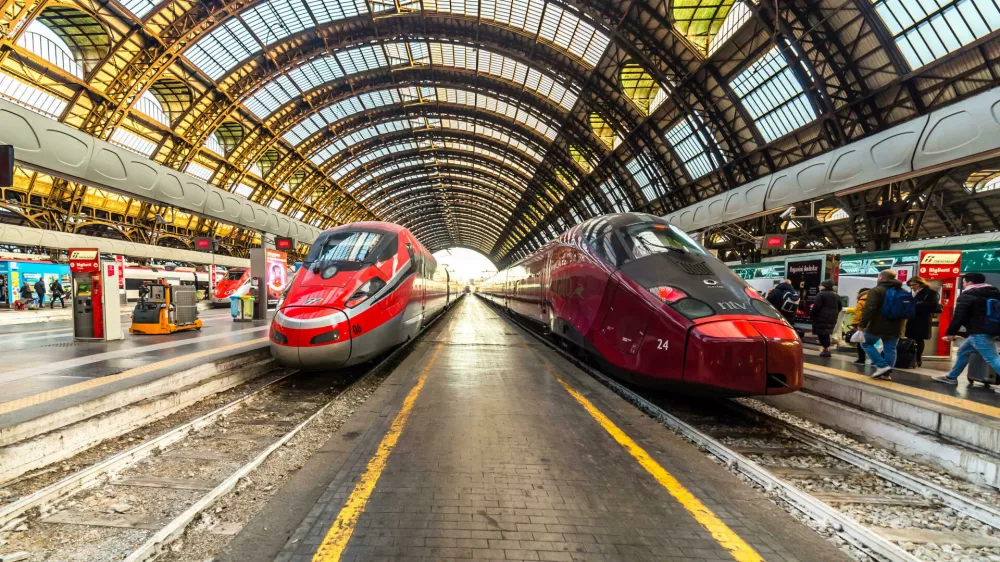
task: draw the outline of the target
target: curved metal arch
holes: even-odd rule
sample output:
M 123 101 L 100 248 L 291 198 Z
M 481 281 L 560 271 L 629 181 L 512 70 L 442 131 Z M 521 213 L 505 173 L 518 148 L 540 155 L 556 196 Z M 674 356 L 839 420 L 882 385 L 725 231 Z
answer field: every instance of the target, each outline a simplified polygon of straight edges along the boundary
M 475 184 L 465 185 L 454 183 L 445 183 L 436 188 L 424 187 L 397 195 L 390 195 L 379 200 L 379 208 L 384 211 L 387 219 L 405 218 L 412 209 L 412 204 L 427 201 L 441 202 L 449 205 L 461 203 L 466 204 L 471 201 L 476 205 L 484 205 L 485 207 L 472 206 L 478 211 L 486 209 L 501 211 L 508 211 L 512 210 L 510 206 L 487 193 L 477 190 Z
M 376 124 L 358 128 L 349 134 L 340 136 L 317 148 L 310 155 L 310 160 L 315 164 L 322 166 L 347 153 L 365 150 L 379 142 L 385 142 L 396 137 L 423 135 L 464 135 L 491 140 L 498 143 L 503 142 L 494 135 L 508 137 L 507 144 L 522 145 L 529 149 L 531 153 L 517 147 L 518 152 L 540 164 L 544 159 L 548 148 L 524 142 L 522 134 L 505 123 L 501 126 L 495 126 L 491 123 L 461 118 L 442 118 L 436 116 L 427 119 L 406 117 L 387 119 Z M 480 135 L 480 131 L 492 133 L 488 135 Z
M 371 163 L 369 167 L 364 170 L 370 178 L 359 183 L 355 177 L 358 171 L 352 172 L 351 177 L 354 187 L 351 191 L 360 199 L 368 190 L 373 188 L 381 182 L 390 180 L 395 174 L 421 167 L 425 165 L 410 156 L 419 156 L 419 151 L 411 153 L 401 153 L 382 158 Z M 503 163 L 471 152 L 462 152 L 446 149 L 437 149 L 435 153 L 442 154 L 451 160 L 463 163 L 461 167 L 475 170 L 477 165 L 489 171 L 497 173 L 496 181 L 501 181 L 507 185 L 513 193 L 519 192 L 523 195 L 531 178 L 520 175 L 503 167 Z M 433 167 L 440 170 L 450 166 L 449 162 L 435 162 Z M 403 166 L 396 168 L 391 167 L 398 162 Z M 523 183 L 517 184 L 518 179 Z
M 209 9 L 194 3 L 191 10 L 180 9 L 186 21 L 180 25 L 190 26 L 193 22 L 204 36 L 190 38 L 191 42 L 182 53 L 197 65 L 197 61 L 212 62 L 214 74 L 221 75 L 227 72 L 225 64 L 231 69 L 238 66 L 240 62 L 281 44 L 285 40 L 298 40 L 327 26 L 348 26 L 360 23 L 391 21 L 397 17 L 416 16 L 422 21 L 438 19 L 462 23 L 466 12 L 427 8 L 421 3 L 418 14 L 413 3 L 400 10 L 390 9 L 390 5 L 381 2 L 380 10 L 372 11 L 370 7 L 378 5 L 357 0 L 341 2 L 305 2 L 286 7 L 281 6 L 288 3 L 260 1 L 239 5 L 234 2 L 220 10 L 216 5 Z M 512 3 L 502 0 L 488 4 L 497 9 L 492 12 L 478 11 L 478 17 L 471 18 L 476 24 L 508 29 L 519 35 L 534 36 L 539 45 L 560 49 L 592 68 L 610 41 L 608 33 L 599 22 L 589 22 L 580 11 L 558 1 L 534 0 L 530 3 L 536 6 L 542 4 L 547 11 L 561 10 L 565 12 L 559 19 L 576 19 L 575 24 L 569 24 L 569 31 L 575 35 L 565 42 L 565 31 L 560 24 L 560 33 L 554 36 L 552 41 L 545 41 L 544 35 L 536 35 L 541 29 L 541 14 L 533 10 L 523 13 L 511 13 L 519 10 Z M 202 53 L 203 47 L 211 43 L 212 36 L 223 36 L 231 39 L 234 35 L 245 36 L 245 40 L 233 42 L 237 52 Z M 600 34 L 585 53 L 577 54 L 571 49 L 585 37 L 576 38 L 575 31 L 585 31 L 585 26 Z M 287 20 L 281 29 L 285 35 L 276 34 L 267 18 Z M 270 5 L 284 7 L 284 15 L 267 9 Z M 433 6 L 440 8 L 444 6 L 435 2 Z M 468 6 L 482 4 L 469 2 Z M 507 13 L 503 14 L 505 2 Z M 464 8 L 466 4 L 455 4 Z
M 405 152 L 433 152 L 437 150 L 448 149 L 485 154 L 491 153 L 502 158 L 504 163 L 513 167 L 529 177 L 535 173 L 541 162 L 527 158 L 523 153 L 493 139 L 473 134 L 453 133 L 440 134 L 435 131 L 414 132 L 406 131 L 399 134 L 381 136 L 356 151 L 342 153 L 339 158 L 327 160 L 319 168 L 336 180 L 346 176 L 349 172 L 388 155 L 401 154 Z M 412 147 L 402 150 L 397 149 L 402 146 Z M 470 151 L 465 147 L 470 147 L 475 150 Z M 448 145 L 457 143 L 459 146 Z
M 472 106 L 431 104 L 410 106 L 396 104 L 385 106 L 351 116 L 339 122 L 337 127 L 321 130 L 299 145 L 307 148 L 302 151 L 316 151 L 315 146 L 323 139 L 338 135 L 341 130 L 354 131 L 370 122 L 377 123 L 399 119 L 413 118 L 420 119 L 431 116 L 446 116 L 453 119 L 479 121 L 483 122 L 494 128 L 502 128 L 525 139 L 531 139 L 540 151 L 546 151 L 547 158 L 554 165 L 579 173 L 578 166 L 566 148 L 559 142 L 548 145 L 549 141 L 534 130 L 512 122 L 506 116 Z M 296 172 L 297 168 L 289 167 L 275 172 L 275 182 L 280 183 Z
M 513 58 L 497 49 L 488 48 L 482 45 L 450 41 L 407 38 L 393 40 L 377 40 L 337 48 L 324 45 L 324 50 L 314 53 L 305 53 L 266 74 L 262 72 L 240 76 L 242 82 L 248 82 L 246 89 L 229 89 L 229 93 L 264 122 L 286 105 L 295 102 L 297 91 L 306 96 L 311 91 L 323 88 L 334 89 L 342 83 L 364 80 L 366 75 L 429 68 L 470 74 L 475 78 L 488 76 L 534 93 L 549 102 L 553 108 L 561 112 L 570 112 L 581 94 L 576 85 L 551 71 L 524 60 Z M 426 50 L 426 62 L 410 58 L 405 63 L 398 57 L 400 51 Z M 264 96 L 276 104 L 273 109 L 250 102 L 261 101 Z M 365 67 L 347 70 L 359 62 L 351 58 L 361 58 Z M 370 66 L 365 61 L 375 55 L 377 64 Z M 474 63 L 471 67 L 460 62 L 471 58 Z M 260 80 L 254 84 L 248 80 L 256 75 Z M 331 72 L 328 76 L 319 77 L 322 71 Z
M 475 200 L 450 200 L 447 206 L 443 206 L 443 200 L 426 195 L 421 199 L 411 200 L 409 203 L 411 212 L 420 214 L 400 219 L 405 221 L 407 227 L 417 228 L 425 221 L 430 220 L 444 224 L 454 225 L 458 221 L 474 224 L 483 233 L 488 233 L 494 240 L 501 234 L 501 228 L 494 222 L 480 214 Z
M 453 174 L 443 178 L 429 178 L 406 183 L 405 193 L 398 196 L 392 193 L 385 193 L 386 196 L 393 200 L 397 200 L 412 193 L 419 194 L 428 192 L 451 191 L 474 193 L 479 194 L 486 198 L 490 204 L 497 203 L 513 211 L 518 201 L 501 192 L 497 193 L 493 185 L 481 181 L 476 178 Z M 383 217 L 391 221 L 396 215 L 387 214 Z M 379 200 L 379 208 L 384 207 L 384 197 Z
M 415 68 L 395 73 L 386 73 L 357 81 L 344 88 L 314 90 L 279 114 L 267 123 L 269 129 L 295 147 L 323 128 L 336 128 L 341 121 L 359 112 L 389 105 L 404 105 L 411 104 L 476 107 L 502 115 L 506 113 L 477 105 L 476 96 L 483 96 L 482 103 L 499 103 L 522 109 L 526 115 L 522 120 L 507 117 L 519 126 L 534 129 L 551 141 L 555 139 L 563 122 L 550 115 L 548 104 L 531 93 L 527 93 L 484 75 L 475 82 L 466 81 L 467 76 L 437 69 Z M 315 114 L 331 117 L 326 125 L 318 128 L 305 126 L 303 122 Z M 552 131 L 548 135 L 525 123 L 529 116 Z M 301 123 L 308 134 L 295 130 Z M 358 105 L 367 100 L 376 105 Z M 418 91 L 425 94 L 418 98 Z M 289 131 L 297 131 L 290 136 Z
M 450 216 L 451 224 L 441 222 L 441 216 L 426 214 L 410 222 L 407 227 L 414 233 L 422 232 L 429 228 L 435 228 L 439 226 L 450 230 L 455 229 L 460 224 L 474 232 L 483 240 L 495 240 L 495 235 L 499 235 L 500 229 L 492 224 L 472 214 L 461 214 L 457 213 Z
M 378 197 L 377 201 L 381 202 L 385 197 L 411 189 L 429 187 L 438 188 L 446 182 L 453 184 L 457 182 L 466 182 L 480 187 L 486 192 L 493 193 L 497 197 L 509 201 L 514 205 L 521 201 L 523 195 L 512 190 L 505 184 L 497 184 L 492 175 L 481 173 L 477 170 L 457 169 L 447 169 L 443 170 L 433 170 L 433 174 L 421 172 L 416 174 L 399 173 L 390 180 L 380 183 L 377 190 L 371 190 L 366 195 L 366 201 L 371 201 Z

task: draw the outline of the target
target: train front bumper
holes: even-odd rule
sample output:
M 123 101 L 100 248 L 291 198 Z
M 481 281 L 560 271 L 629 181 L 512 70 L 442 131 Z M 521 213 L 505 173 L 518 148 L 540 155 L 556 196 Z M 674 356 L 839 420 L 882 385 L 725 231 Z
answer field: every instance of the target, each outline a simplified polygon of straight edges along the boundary
M 320 307 L 292 307 L 277 312 L 272 322 L 269 339 L 271 352 L 280 364 L 290 367 L 313 370 L 334 369 L 348 365 L 352 355 L 352 341 L 350 335 L 350 325 L 346 314 L 336 309 Z

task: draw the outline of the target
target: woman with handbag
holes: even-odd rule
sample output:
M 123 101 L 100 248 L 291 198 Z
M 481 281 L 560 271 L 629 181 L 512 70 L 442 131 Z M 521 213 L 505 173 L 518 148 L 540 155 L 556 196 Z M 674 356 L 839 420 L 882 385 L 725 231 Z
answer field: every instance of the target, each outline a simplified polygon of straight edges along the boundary
M 853 334 L 857 332 L 862 314 L 861 313 L 864 308 L 867 298 L 868 288 L 861 288 L 857 294 L 857 301 L 854 310 L 855 310 L 852 322 L 851 328 L 846 338 L 847 341 L 852 341 Z M 858 359 L 852 363 L 859 366 L 865 366 L 867 357 L 860 343 L 855 342 L 857 349 Z
M 916 342 L 916 366 L 921 367 L 921 359 L 924 352 L 926 340 L 931 337 L 931 328 L 932 316 L 939 311 L 940 306 L 938 293 L 929 287 L 929 283 L 921 277 L 914 277 L 907 282 L 914 295 L 915 316 L 906 323 L 905 337 L 912 339 Z

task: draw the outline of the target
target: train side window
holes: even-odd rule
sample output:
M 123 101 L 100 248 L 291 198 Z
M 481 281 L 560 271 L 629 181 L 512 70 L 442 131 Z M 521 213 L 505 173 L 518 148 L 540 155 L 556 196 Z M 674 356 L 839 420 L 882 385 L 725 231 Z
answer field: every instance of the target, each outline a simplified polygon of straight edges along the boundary
M 395 238 L 389 241 L 381 252 L 377 259 L 377 263 L 383 263 L 391 260 L 395 255 L 397 251 L 398 246 L 397 242 Z

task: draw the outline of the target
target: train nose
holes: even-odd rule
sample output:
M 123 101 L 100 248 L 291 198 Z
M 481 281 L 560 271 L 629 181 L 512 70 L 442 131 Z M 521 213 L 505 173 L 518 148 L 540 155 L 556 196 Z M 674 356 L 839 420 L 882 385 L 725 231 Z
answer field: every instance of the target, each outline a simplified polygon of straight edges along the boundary
M 802 378 L 802 346 L 795 332 L 786 325 L 774 322 L 747 320 L 721 320 L 697 325 L 689 331 L 683 378 L 685 382 L 706 384 L 730 389 L 736 394 L 779 394 L 799 390 Z
M 349 320 L 344 312 L 334 308 L 322 307 L 287 307 L 277 312 L 272 322 L 270 337 L 270 348 L 273 356 L 284 366 L 314 370 L 333 369 L 343 366 L 350 360 L 352 348 Z

